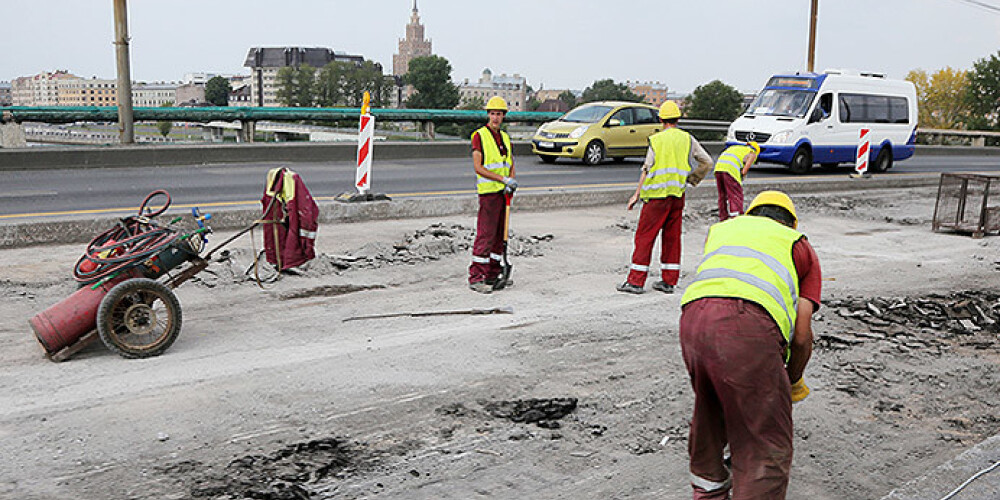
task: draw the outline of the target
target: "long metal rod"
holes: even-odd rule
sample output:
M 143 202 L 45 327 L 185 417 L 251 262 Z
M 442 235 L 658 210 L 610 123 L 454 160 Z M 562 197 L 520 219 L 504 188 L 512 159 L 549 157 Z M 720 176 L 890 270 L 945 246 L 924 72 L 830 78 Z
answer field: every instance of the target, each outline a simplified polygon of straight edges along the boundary
M 118 116 L 120 140 L 123 144 L 134 144 L 134 128 L 132 102 L 132 92 L 130 72 L 129 41 L 127 15 L 127 0 L 114 0 L 114 6 L 115 44 L 116 50 L 117 76 L 117 90 Z
M 808 54 L 807 71 L 812 73 L 814 70 L 815 56 L 815 49 L 816 33 L 818 10 L 818 0 L 812 0 L 811 5 Z

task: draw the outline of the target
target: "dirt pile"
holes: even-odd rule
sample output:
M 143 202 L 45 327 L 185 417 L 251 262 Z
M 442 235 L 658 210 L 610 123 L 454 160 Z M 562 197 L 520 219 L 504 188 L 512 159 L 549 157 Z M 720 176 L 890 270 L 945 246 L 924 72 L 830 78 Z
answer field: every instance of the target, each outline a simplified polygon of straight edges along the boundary
M 310 484 L 328 478 L 343 477 L 353 472 L 361 454 L 345 441 L 339 438 L 325 438 L 291 444 L 268 455 L 247 455 L 234 460 L 219 471 L 195 461 L 184 461 L 164 467 L 160 471 L 176 478 L 188 486 L 192 498 L 250 498 L 264 500 L 307 500 L 314 497 L 308 489 Z

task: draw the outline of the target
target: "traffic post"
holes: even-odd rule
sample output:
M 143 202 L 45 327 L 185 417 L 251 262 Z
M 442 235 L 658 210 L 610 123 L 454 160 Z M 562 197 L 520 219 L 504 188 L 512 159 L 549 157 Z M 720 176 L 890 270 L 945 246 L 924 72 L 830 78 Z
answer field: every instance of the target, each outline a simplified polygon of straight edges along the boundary
M 859 131 L 859 141 L 856 154 L 855 174 L 851 174 L 851 178 L 869 178 L 868 168 L 870 152 L 870 128 L 861 128 Z
M 374 117 L 370 112 L 370 93 L 365 91 L 360 115 L 355 183 L 356 193 L 343 193 L 335 198 L 337 201 L 350 202 L 389 200 L 390 198 L 384 194 L 371 194 L 372 155 L 375 121 Z

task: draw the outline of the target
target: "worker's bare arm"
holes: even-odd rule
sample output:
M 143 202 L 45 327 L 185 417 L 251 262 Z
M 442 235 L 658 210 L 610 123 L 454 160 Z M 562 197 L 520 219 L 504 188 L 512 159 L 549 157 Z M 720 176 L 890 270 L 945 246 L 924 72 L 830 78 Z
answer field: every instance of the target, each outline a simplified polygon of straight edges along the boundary
M 811 300 L 804 298 L 800 298 L 797 310 L 797 316 L 794 328 L 794 334 L 790 347 L 790 357 L 786 369 L 790 380 L 793 384 L 801 378 L 812 353 L 813 337 L 811 326 L 811 321 L 815 306 Z

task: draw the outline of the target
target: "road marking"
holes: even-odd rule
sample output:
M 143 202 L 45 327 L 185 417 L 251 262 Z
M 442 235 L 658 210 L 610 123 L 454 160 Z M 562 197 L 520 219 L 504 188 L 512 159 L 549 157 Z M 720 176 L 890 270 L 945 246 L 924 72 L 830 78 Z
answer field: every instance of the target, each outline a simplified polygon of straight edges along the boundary
M 44 196 L 56 196 L 59 194 L 55 191 L 41 191 L 36 190 L 32 191 L 22 191 L 0 192 L 0 198 L 22 198 Z

